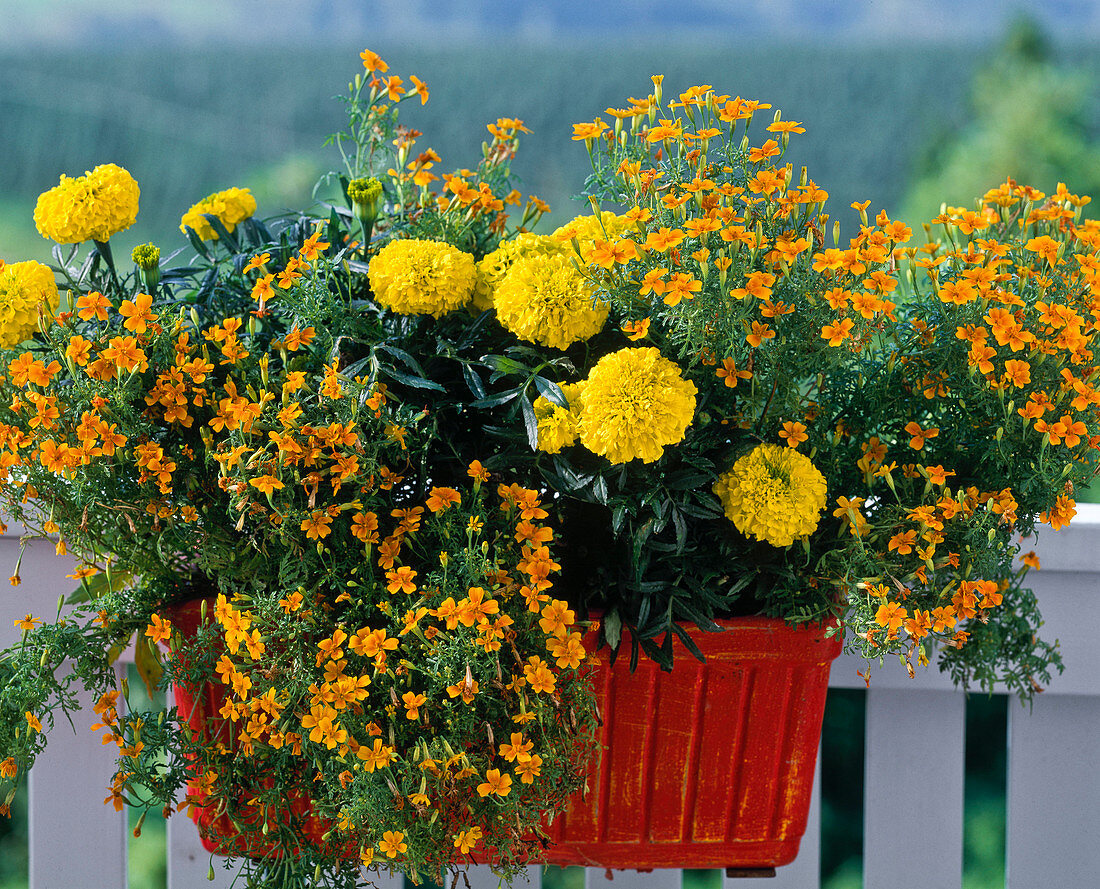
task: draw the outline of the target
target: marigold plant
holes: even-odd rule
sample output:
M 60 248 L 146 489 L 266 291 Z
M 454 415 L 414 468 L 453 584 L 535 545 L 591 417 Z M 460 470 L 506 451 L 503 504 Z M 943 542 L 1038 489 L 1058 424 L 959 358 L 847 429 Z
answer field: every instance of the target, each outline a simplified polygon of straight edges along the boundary
M 1100 324 L 1095 285 L 1100 226 L 1082 215 L 1087 198 L 1005 182 L 971 208 L 945 208 L 918 245 L 908 226 L 857 203 L 849 237 L 825 211 L 826 191 L 782 160 L 799 125 L 760 103 L 697 85 L 666 101 L 659 75 L 647 96 L 573 130 L 593 161 L 586 210 L 547 236 L 530 231 L 548 207 L 514 189 L 509 170 L 525 125 L 514 118 L 491 122 L 478 164 L 453 170 L 399 118 L 400 105 L 428 101 L 428 87 L 368 51 L 347 95 L 349 129 L 333 137 L 346 167 L 322 182 L 334 197 L 318 211 L 260 219 L 247 189 L 233 189 L 200 201 L 181 222 L 195 257 L 169 267 L 154 244 L 133 251 L 134 270 L 115 269 L 105 243 L 59 267 L 64 296 L 45 267 L 16 263 L 0 270 L 0 499 L 6 514 L 78 561 L 71 614 L 21 617 L 22 642 L 0 658 L 0 782 L 21 781 L 59 713 L 73 710 L 80 685 L 98 697 L 96 728 L 120 751 L 107 802 L 189 811 L 220 850 L 245 857 L 252 885 L 314 878 L 317 885 L 356 886 L 361 862 L 434 879 L 477 858 L 509 874 L 538 854 L 543 826 L 582 783 L 595 720 L 587 670 L 595 647 L 671 665 L 674 636 L 698 653 L 683 627 L 751 613 L 827 626 L 872 661 L 896 654 L 911 669 L 936 657 L 958 682 L 1032 694 L 1060 664 L 1024 578 L 1033 560 L 1016 560 L 1020 536 L 1073 518 L 1075 490 L 1096 475 L 1100 425 L 1093 341 Z M 183 689 L 179 708 L 160 715 L 124 709 L 110 660 L 133 639 L 144 679 Z

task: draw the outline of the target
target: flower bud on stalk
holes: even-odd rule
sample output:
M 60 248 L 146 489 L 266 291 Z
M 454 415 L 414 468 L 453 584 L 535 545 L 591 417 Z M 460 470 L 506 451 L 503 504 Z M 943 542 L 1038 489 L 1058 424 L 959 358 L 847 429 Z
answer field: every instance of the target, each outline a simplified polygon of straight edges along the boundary
M 347 192 L 354 213 L 359 220 L 363 230 L 364 250 L 369 247 L 373 225 L 379 213 L 383 191 L 381 183 L 375 177 L 365 177 L 352 180 L 348 185 Z
M 155 295 L 155 291 L 160 279 L 159 263 L 160 249 L 152 243 L 147 243 L 135 247 L 131 255 L 133 261 L 141 273 L 141 277 L 145 288 L 151 295 Z

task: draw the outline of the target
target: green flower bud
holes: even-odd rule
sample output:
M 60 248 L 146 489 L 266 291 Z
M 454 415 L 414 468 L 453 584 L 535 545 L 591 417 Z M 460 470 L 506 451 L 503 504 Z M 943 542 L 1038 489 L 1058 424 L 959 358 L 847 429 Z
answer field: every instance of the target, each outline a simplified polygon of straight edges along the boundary
M 147 243 L 135 247 L 132 252 L 132 260 L 140 271 L 145 288 L 151 291 L 159 284 L 160 274 L 159 270 L 160 248 L 151 243 Z
M 354 213 L 361 221 L 372 222 L 376 219 L 380 208 L 383 191 L 381 183 L 374 177 L 355 179 L 349 182 L 347 191 Z

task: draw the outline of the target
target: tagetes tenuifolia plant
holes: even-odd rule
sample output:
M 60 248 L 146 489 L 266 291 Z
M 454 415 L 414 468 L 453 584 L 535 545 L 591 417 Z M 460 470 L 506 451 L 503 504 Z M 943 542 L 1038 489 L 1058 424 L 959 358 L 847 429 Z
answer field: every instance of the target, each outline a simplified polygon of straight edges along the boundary
M 695 86 L 666 102 L 658 76 L 648 97 L 574 129 L 592 159 L 589 209 L 547 235 L 530 230 L 548 207 L 514 189 L 509 173 L 524 123 L 496 120 L 477 166 L 445 173 L 440 156 L 397 119 L 400 104 L 428 101 L 428 87 L 368 51 L 346 97 L 350 127 L 332 139 L 345 163 L 320 211 L 260 220 L 248 189 L 233 188 L 201 200 L 180 219 L 195 259 L 171 268 L 152 243 L 135 249 L 130 274 L 114 264 L 100 227 L 59 219 L 124 220 L 130 190 L 70 190 L 47 200 L 40 231 L 95 242 L 85 262 L 58 250 L 62 295 L 49 268 L 17 263 L 1 269 L 0 492 L 7 514 L 77 558 L 75 611 L 51 623 L 28 613 L 21 643 L 0 659 L 0 781 L 17 782 L 29 767 L 58 711 L 73 710 L 78 684 L 98 696 L 96 728 L 120 749 L 108 803 L 188 809 L 224 852 L 246 856 L 252 885 L 307 875 L 319 885 L 354 885 L 362 862 L 435 878 L 480 856 L 509 874 L 539 852 L 541 826 L 581 785 L 596 717 L 586 676 L 593 643 L 670 665 L 673 637 L 733 615 L 766 614 L 797 623 L 823 621 L 871 660 L 897 654 L 910 669 L 935 657 L 963 684 L 1003 683 L 1026 697 L 1060 665 L 1054 647 L 1038 638 L 1039 610 L 1015 561 L 1020 536 L 1072 518 L 1074 488 L 1095 476 L 1099 397 L 1092 349 L 1100 308 L 1091 295 L 1100 231 L 1063 187 L 1050 197 L 1008 181 L 971 210 L 946 209 L 917 244 L 909 227 L 857 204 L 859 228 L 845 243 L 818 184 L 782 163 L 790 138 L 804 128 L 755 102 Z M 133 638 L 145 680 L 190 690 L 193 708 L 123 715 L 110 658 Z
M 6 305 L 0 432 L 5 510 L 33 534 L 57 534 L 57 548 L 78 558 L 78 609 L 54 624 L 27 614 L 23 642 L 0 661 L 3 780 L 10 784 L 28 769 L 59 709 L 71 710 L 79 684 L 98 694 L 93 728 L 120 752 L 105 802 L 189 811 L 224 852 L 258 858 L 246 871 L 253 885 L 320 874 L 318 886 L 355 883 L 365 862 L 437 878 L 480 855 L 508 874 L 538 851 L 542 820 L 583 785 L 595 716 L 586 679 L 585 626 L 555 587 L 557 549 L 545 496 L 472 459 L 448 468 L 425 465 L 440 436 L 423 396 L 438 390 L 401 346 L 402 310 L 441 315 L 470 301 L 477 276 L 472 251 L 499 242 L 514 195 L 501 168 L 512 154 L 520 122 L 494 123 L 493 153 L 467 180 L 449 177 L 454 200 L 425 191 L 433 161 L 413 161 L 412 173 L 383 174 L 413 141 L 397 129 L 394 106 L 406 95 L 365 56 L 369 76 L 357 78 L 350 97 L 355 148 L 341 183 L 351 199 L 320 217 L 296 216 L 260 223 L 248 189 L 227 189 L 198 202 L 180 221 L 197 255 L 190 269 L 162 268 L 156 244 L 135 248 L 133 273 L 117 276 L 102 227 L 85 223 L 73 239 L 97 241 L 82 274 L 65 253 L 62 297 L 47 266 L 17 262 L 1 271 Z M 122 707 L 109 661 L 133 637 L 145 680 L 176 684 L 200 703 L 172 718 Z M 72 219 L 117 219 L 130 193 L 71 188 L 40 203 L 39 228 L 52 238 Z M 392 240 L 424 251 L 392 262 L 389 283 L 368 300 L 367 281 L 387 269 L 379 247 L 358 239 L 365 225 L 392 237 L 415 217 L 437 237 L 444 230 L 460 247 L 433 238 Z M 71 677 L 52 671 L 67 656 L 77 665 Z

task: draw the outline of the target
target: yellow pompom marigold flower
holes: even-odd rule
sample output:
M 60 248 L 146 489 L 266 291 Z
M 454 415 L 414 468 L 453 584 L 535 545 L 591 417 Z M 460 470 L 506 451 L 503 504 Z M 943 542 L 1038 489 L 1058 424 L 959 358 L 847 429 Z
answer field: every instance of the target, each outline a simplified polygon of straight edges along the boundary
M 469 303 L 475 287 L 476 267 L 473 257 L 444 242 L 415 239 L 392 240 L 370 261 L 369 280 L 376 302 L 400 314 L 430 314 L 438 318 Z
M 603 328 L 609 313 L 609 304 L 594 297 L 594 288 L 579 272 L 568 255 L 563 251 L 547 255 L 539 255 L 517 260 L 495 291 L 494 303 L 501 325 L 525 341 L 564 350 L 573 343 L 589 339 Z
M 475 308 L 483 311 L 492 307 L 495 291 L 518 259 L 541 255 L 549 255 L 563 252 L 562 248 L 552 237 L 521 233 L 515 238 L 502 242 L 497 249 L 486 255 L 477 265 L 477 280 L 473 303 Z
M 87 240 L 106 242 L 113 235 L 130 227 L 137 217 L 140 191 L 137 183 L 128 171 L 114 164 L 104 164 L 80 177 L 61 176 L 59 185 L 39 196 L 33 216 L 36 227 L 41 235 L 60 244 L 80 243 Z
M 661 457 L 664 447 L 681 441 L 694 416 L 697 389 L 693 383 L 682 378 L 678 365 L 661 355 L 657 348 L 624 348 L 600 359 L 585 382 L 579 422 L 580 441 L 585 447 L 617 464 L 626 463 L 636 458 L 648 463 Z
M 633 223 L 626 215 L 620 216 L 610 211 L 602 211 L 599 218 L 594 215 L 581 215 L 555 230 L 550 237 L 571 250 L 571 241 L 576 240 L 581 250 L 582 255 L 586 256 L 596 241 L 613 242 L 619 240 L 627 230 L 633 228 Z
M 0 272 L 0 348 L 11 348 L 28 338 L 37 330 L 40 306 L 51 313 L 57 309 L 59 302 L 59 293 L 53 274 L 47 266 L 33 260 L 5 265 Z
M 772 444 L 763 444 L 737 460 L 729 471 L 719 477 L 712 488 L 722 503 L 726 515 L 742 533 L 775 546 L 789 546 L 797 538 L 805 537 L 816 529 L 826 502 L 826 483 L 824 477 L 808 458 L 794 450 Z
M 567 384 L 559 385 L 569 406 L 563 407 L 545 397 L 538 397 L 533 404 L 538 427 L 538 450 L 553 454 L 559 453 L 564 447 L 572 446 L 576 441 L 579 434 L 579 421 L 584 388 L 584 383 Z
M 205 218 L 205 215 L 213 215 L 220 220 L 228 232 L 232 233 L 237 224 L 250 217 L 256 212 L 257 204 L 255 199 L 248 188 L 231 188 L 207 196 L 188 210 L 181 219 L 180 231 L 185 233 L 188 227 L 194 230 L 201 240 L 217 240 L 219 235 Z

